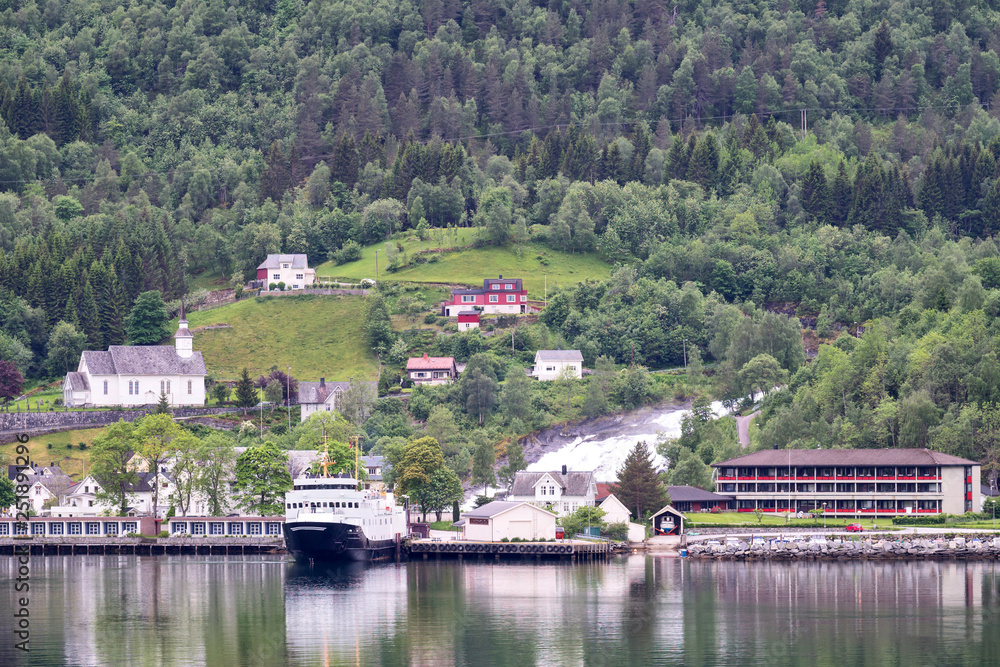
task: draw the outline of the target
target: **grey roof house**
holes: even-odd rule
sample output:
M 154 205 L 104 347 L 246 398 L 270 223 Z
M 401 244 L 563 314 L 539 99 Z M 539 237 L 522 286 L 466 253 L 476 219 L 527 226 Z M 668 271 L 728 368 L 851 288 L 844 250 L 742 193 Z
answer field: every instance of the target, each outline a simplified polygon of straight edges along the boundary
M 592 471 L 581 472 L 570 471 L 564 466 L 560 472 L 533 472 L 521 471 L 516 474 L 507 500 L 514 502 L 530 502 L 543 507 L 551 506 L 557 514 L 566 515 L 583 506 L 594 506 L 597 494 L 597 483 Z

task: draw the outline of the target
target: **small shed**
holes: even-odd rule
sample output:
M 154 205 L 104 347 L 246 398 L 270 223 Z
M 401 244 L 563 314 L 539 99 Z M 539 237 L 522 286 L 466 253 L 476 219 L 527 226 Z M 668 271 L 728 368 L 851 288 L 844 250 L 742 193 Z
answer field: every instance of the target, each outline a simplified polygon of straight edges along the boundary
M 469 310 L 467 311 L 460 311 L 458 314 L 458 327 L 459 331 L 466 331 L 472 329 L 478 329 L 480 326 L 480 312 L 476 310 Z
M 679 535 L 683 534 L 685 517 L 682 513 L 673 507 L 668 505 L 652 515 L 651 520 L 655 535 Z
M 554 539 L 556 532 L 556 521 L 557 515 L 528 502 L 502 501 L 493 501 L 462 515 L 462 521 L 457 523 L 462 529 L 463 537 L 468 540 L 493 542 L 515 538 L 527 540 Z

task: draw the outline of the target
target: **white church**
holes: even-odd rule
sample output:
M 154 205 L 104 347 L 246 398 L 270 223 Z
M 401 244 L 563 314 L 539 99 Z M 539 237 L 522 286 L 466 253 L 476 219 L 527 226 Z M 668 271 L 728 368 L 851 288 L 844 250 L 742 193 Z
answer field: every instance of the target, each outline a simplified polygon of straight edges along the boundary
M 188 323 L 182 311 L 174 347 L 162 345 L 112 346 L 106 351 L 83 351 L 77 371 L 66 374 L 63 386 L 64 403 L 69 407 L 144 406 L 156 404 L 163 393 L 172 407 L 204 406 L 206 398 L 205 379 L 207 373 L 202 353 L 193 351 L 193 335 L 188 328 Z

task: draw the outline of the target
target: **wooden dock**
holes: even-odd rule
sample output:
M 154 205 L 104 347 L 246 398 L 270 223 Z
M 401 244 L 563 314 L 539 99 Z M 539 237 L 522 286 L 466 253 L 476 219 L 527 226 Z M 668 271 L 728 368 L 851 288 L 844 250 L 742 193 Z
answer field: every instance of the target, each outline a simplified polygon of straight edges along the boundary
M 240 555 L 287 554 L 283 539 L 196 538 L 185 539 L 171 538 L 70 538 L 32 537 L 28 539 L 20 538 L 0 538 L 0 556 L 25 555 L 128 555 L 149 556 L 172 555 Z
M 440 541 L 423 539 L 410 541 L 407 549 L 411 559 L 448 558 L 476 558 L 480 559 L 491 558 L 498 561 L 502 559 L 559 559 L 572 561 L 605 559 L 614 554 L 613 546 L 608 542 L 594 542 L 578 540 L 570 540 L 558 542 L 514 542 Z

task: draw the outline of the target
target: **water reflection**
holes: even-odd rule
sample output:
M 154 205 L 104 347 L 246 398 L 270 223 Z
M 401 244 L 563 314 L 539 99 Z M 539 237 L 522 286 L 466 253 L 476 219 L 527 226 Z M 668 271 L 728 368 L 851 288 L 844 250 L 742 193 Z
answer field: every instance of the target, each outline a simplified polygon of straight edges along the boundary
M 46 557 L 32 559 L 32 651 L 28 660 L 13 653 L 8 639 L 0 647 L 0 665 L 483 665 L 770 664 L 775 665 L 1000 664 L 1000 566 L 991 562 L 817 563 L 780 564 L 704 563 L 665 558 L 634 557 L 603 565 L 423 561 L 404 565 L 305 568 L 271 558 Z M 4 609 L 13 608 L 13 558 L 0 561 Z M 2 637 L 13 636 L 10 614 L 0 616 Z

